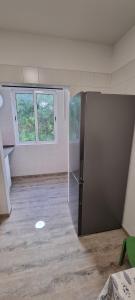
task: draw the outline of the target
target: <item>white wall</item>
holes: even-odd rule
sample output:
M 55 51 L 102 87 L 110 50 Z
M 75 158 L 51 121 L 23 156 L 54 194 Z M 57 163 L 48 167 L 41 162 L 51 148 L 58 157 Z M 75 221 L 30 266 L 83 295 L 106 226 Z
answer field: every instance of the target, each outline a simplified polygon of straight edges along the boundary
M 110 87 L 111 77 L 111 69 L 112 47 L 98 44 L 68 40 L 57 38 L 51 38 L 38 35 L 26 34 L 4 31 L 0 31 L 0 82 L 23 83 L 30 83 L 49 84 L 70 86 L 71 90 L 81 90 L 85 89 L 94 90 L 101 90 Z
M 111 46 L 107 46 L 85 42 L 81 42 L 56 38 L 51 38 L 42 36 L 27 34 L 21 34 L 10 32 L 0 31 L 0 82 L 23 83 L 32 83 L 49 84 L 70 86 L 71 90 L 72 90 L 85 89 L 100 90 L 110 86 L 111 74 L 111 66 L 112 48 Z
M 54 38 L 46 37 L 38 35 L 13 33 L 13 32 L 0 31 L 0 64 L 23 66 L 39 67 L 44 68 L 62 69 L 71 70 L 78 70 L 94 72 L 101 72 L 107 73 L 111 72 L 111 63 L 110 58 L 112 54 L 112 48 L 108 46 L 97 44 L 60 39 L 61 38 Z
M 112 86 L 111 91 L 124 94 L 135 94 L 135 27 L 133 27 L 115 46 L 113 50 L 113 62 L 112 66 L 113 70 L 112 77 Z M 127 190 L 126 197 L 124 214 L 123 219 L 123 226 L 130 235 L 135 235 L 135 132 L 134 134 L 134 139 L 132 148 L 132 152 L 130 165 L 129 172 Z
M 83 90 L 87 89 L 92 90 L 101 90 L 110 87 L 111 77 L 111 66 L 112 48 L 111 46 L 107 46 L 85 42 L 81 42 L 56 38 L 52 38 L 29 34 L 21 34 L 10 32 L 0 31 L 0 82 L 23 83 L 35 83 L 44 84 L 63 85 L 70 86 L 71 91 Z
M 124 66 L 135 59 L 135 26 L 131 28 L 132 29 L 128 31 L 118 43 L 114 46 L 113 51 L 112 72 L 113 71 L 117 70 L 120 68 Z

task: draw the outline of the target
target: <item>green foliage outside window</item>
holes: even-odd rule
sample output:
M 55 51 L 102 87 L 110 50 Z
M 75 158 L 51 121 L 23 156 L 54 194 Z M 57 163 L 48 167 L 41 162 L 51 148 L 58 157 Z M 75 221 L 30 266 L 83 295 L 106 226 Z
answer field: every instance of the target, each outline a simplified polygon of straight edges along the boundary
M 35 122 L 34 109 L 33 94 L 23 94 L 19 93 L 21 94 L 16 94 L 16 101 L 17 113 L 18 125 L 19 135 L 19 139 L 21 142 L 34 141 L 36 140 L 35 131 Z
M 41 94 L 37 94 L 37 105 L 38 123 L 38 132 L 39 140 L 42 141 L 53 141 L 54 139 L 54 102 L 53 95 Z
M 38 140 L 39 141 L 52 141 L 55 139 L 54 128 L 54 96 L 50 94 L 38 93 L 36 93 L 35 108 L 34 105 L 34 97 L 33 93 L 16 93 L 16 98 L 17 118 L 18 122 L 19 140 L 21 142 L 30 142 Z

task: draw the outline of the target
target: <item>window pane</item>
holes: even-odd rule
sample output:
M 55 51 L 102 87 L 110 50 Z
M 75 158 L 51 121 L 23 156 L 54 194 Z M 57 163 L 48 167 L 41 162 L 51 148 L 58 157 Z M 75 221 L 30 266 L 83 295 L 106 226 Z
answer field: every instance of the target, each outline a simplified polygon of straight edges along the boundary
M 51 94 L 36 93 L 37 105 L 37 109 L 38 127 L 38 131 L 39 141 L 52 141 L 55 139 L 54 126 L 54 96 Z
M 16 99 L 17 115 L 18 123 L 19 137 L 19 141 L 24 142 L 31 141 L 35 141 L 36 138 L 35 133 L 35 125 L 34 108 L 33 97 L 32 93 L 16 93 Z

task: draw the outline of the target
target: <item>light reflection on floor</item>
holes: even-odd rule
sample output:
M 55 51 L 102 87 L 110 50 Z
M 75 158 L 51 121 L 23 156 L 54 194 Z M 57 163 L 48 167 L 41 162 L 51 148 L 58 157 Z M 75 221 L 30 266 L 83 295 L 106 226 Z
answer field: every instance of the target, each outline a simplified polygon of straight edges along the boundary
M 46 223 L 45 222 L 40 220 L 41 221 L 37 221 L 35 225 L 36 230 L 37 229 L 41 229 L 45 227 Z

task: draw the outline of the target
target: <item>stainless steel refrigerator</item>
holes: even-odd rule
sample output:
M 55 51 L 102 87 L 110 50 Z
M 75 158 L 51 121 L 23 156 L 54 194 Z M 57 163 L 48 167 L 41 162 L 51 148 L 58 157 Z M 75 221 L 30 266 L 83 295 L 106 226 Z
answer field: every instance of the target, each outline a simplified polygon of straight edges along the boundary
M 123 213 L 126 190 L 129 166 L 134 127 L 135 117 L 135 96 L 121 95 L 114 95 L 89 92 L 87 93 L 81 93 L 76 95 L 70 99 L 69 110 L 69 205 L 73 222 L 78 235 L 83 235 L 121 228 Z

